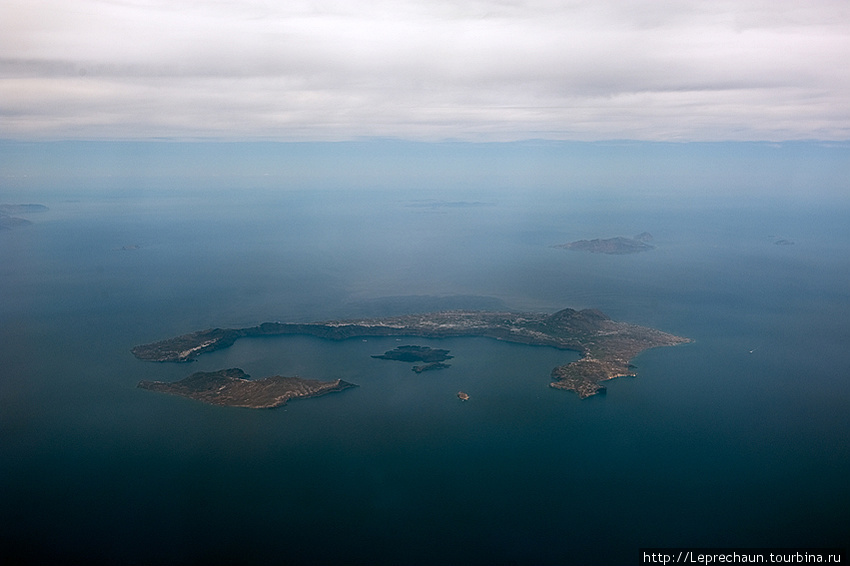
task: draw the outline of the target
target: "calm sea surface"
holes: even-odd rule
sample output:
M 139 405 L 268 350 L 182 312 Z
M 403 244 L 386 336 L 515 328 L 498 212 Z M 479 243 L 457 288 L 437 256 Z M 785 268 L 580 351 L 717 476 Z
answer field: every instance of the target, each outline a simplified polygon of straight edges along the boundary
M 641 546 L 847 546 L 850 510 L 850 209 L 748 198 L 734 203 L 666 199 L 588 198 L 555 193 L 347 192 L 130 193 L 119 197 L 57 191 L 11 201 L 46 203 L 49 212 L 27 215 L 33 225 L 0 232 L 0 538 L 6 556 L 113 563 L 522 564 L 635 564 Z M 513 309 L 552 312 L 565 307 L 601 309 L 614 318 L 693 338 L 692 345 L 646 351 L 634 360 L 639 376 L 609 382 L 607 395 L 586 399 L 547 387 L 551 368 L 577 358 L 573 353 L 476 339 L 355 339 L 338 343 L 298 336 L 247 340 L 184 365 L 139 362 L 130 353 L 131 346 L 213 326 L 246 326 L 269 320 L 308 321 L 456 308 Z M 196 371 L 240 367 L 256 378 L 275 374 L 352 381 L 361 387 L 272 410 L 222 408 L 135 388 L 141 379 L 172 381 Z M 570 252 L 551 246 L 578 239 L 636 235 L 650 231 L 657 249 L 638 255 L 614 256 Z M 369 357 L 407 343 L 451 349 L 450 369 L 416 375 L 407 364 Z M 458 389 L 471 395 L 465 404 L 456 399 Z

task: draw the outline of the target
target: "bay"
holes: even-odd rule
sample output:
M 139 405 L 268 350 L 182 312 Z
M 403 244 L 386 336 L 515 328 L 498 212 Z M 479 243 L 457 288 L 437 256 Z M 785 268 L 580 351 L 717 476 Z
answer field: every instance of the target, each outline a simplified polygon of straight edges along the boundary
M 838 546 L 845 543 L 850 495 L 845 479 L 850 471 L 848 403 L 850 239 L 847 210 L 789 199 L 631 198 L 550 191 L 417 190 L 217 191 L 63 192 L 55 188 L 41 196 L 50 211 L 28 217 L 34 224 L 0 234 L 1 445 L 2 541 L 10 555 L 123 563 L 260 562 L 406 564 L 635 564 L 641 546 Z M 600 309 L 614 318 L 686 336 L 695 343 L 646 351 L 634 360 L 639 377 L 609 381 L 607 395 L 584 400 L 548 387 L 550 368 L 575 359 L 575 353 L 476 339 L 361 339 L 333 342 L 302 336 L 244 340 L 191 364 L 142 363 L 129 353 L 132 346 L 203 328 L 253 325 L 266 320 L 303 321 L 398 314 L 441 308 L 504 308 L 551 312 L 567 307 Z M 240 367 L 256 378 L 275 374 L 354 381 L 358 388 L 265 411 L 216 407 L 135 388 L 140 379 L 170 380 L 225 367 Z M 566 241 L 636 234 L 651 231 L 655 250 L 626 257 L 586 254 L 551 247 Z M 407 342 L 450 349 L 450 368 L 416 375 L 408 364 L 370 358 Z M 465 404 L 455 396 L 460 389 L 471 395 Z

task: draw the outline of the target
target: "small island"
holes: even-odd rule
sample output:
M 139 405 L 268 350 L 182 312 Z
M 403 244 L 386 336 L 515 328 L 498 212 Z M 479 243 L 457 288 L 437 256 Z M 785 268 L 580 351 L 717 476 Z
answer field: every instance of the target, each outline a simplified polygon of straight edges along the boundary
M 412 366 L 412 370 L 417 373 L 448 368 L 450 365 L 442 362 L 453 357 L 449 354 L 449 350 L 431 348 L 426 346 L 410 345 L 400 346 L 381 355 L 376 355 L 370 356 L 373 358 L 406 362 L 425 362 L 425 364 Z
M 622 255 L 638 253 L 654 249 L 654 246 L 648 243 L 652 238 L 651 234 L 644 232 L 632 238 L 621 237 L 617 237 L 605 239 L 581 240 L 555 246 L 553 247 L 577 251 L 584 251 L 592 253 L 597 253 L 615 255 Z
M 22 214 L 44 212 L 48 210 L 48 207 L 40 204 L 0 204 L 0 214 Z
M 137 387 L 154 391 L 179 395 L 214 405 L 253 408 L 271 408 L 285 405 L 290 399 L 314 397 L 357 386 L 339 379 L 330 382 L 293 377 L 274 376 L 253 380 L 238 367 L 214 372 L 197 372 L 179 381 L 171 383 L 152 381 L 141 381 Z
M 453 357 L 449 354 L 449 350 L 441 349 L 436 349 L 425 346 L 411 345 L 400 346 L 381 355 L 373 355 L 372 358 L 408 362 L 424 362 L 433 363 L 442 362 Z
M 552 369 L 550 387 L 574 391 L 582 399 L 605 391 L 604 381 L 618 377 L 635 375 L 629 361 L 645 349 L 689 343 L 689 339 L 650 328 L 612 320 L 602 312 L 594 309 L 576 310 L 567 308 L 553 314 L 533 313 L 472 311 L 453 311 L 408 315 L 395 317 L 304 323 L 269 322 L 246 328 L 213 328 L 135 347 L 131 351 L 140 360 L 164 362 L 189 362 L 203 353 L 229 347 L 238 339 L 247 337 L 281 335 L 309 335 L 332 340 L 382 336 L 437 338 L 458 337 L 483 337 L 521 344 L 544 346 L 580 352 L 583 356 L 580 360 Z
M 412 367 L 412 371 L 418 374 L 426 371 L 430 371 L 449 368 L 451 364 L 447 364 L 440 362 L 433 362 L 428 364 L 420 365 L 416 365 Z

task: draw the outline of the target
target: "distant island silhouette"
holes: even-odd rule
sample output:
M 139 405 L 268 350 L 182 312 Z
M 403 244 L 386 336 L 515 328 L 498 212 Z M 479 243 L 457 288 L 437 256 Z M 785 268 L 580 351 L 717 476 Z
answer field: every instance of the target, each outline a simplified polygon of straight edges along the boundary
M 638 253 L 654 249 L 654 246 L 648 243 L 654 238 L 648 232 L 644 232 L 632 238 L 618 237 L 603 239 L 581 240 L 553 246 L 559 248 L 577 251 L 586 251 L 592 253 L 598 253 L 616 255 L 622 255 Z
M 49 207 L 39 204 L 0 204 L 0 230 L 11 229 L 32 224 L 32 222 L 26 219 L 12 215 L 36 213 L 47 211 Z

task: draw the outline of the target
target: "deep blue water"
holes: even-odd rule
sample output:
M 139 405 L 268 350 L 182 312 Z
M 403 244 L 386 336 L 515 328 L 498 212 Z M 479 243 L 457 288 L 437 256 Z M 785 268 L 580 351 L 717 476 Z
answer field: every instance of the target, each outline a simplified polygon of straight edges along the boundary
M 846 546 L 850 512 L 850 208 L 783 199 L 636 198 L 549 192 L 401 191 L 266 191 L 85 193 L 57 191 L 3 197 L 14 202 L 43 202 L 51 211 L 27 216 L 34 225 L 0 233 L 0 537 L 7 556 L 117 563 L 284 562 L 330 564 L 635 564 L 641 546 Z M 189 365 L 141 363 L 129 353 L 132 346 L 211 326 L 249 326 L 266 320 L 305 321 L 463 307 L 546 311 L 594 306 L 619 319 L 690 337 L 690 345 L 646 351 L 634 360 L 639 377 L 609 382 L 607 395 L 584 400 L 548 387 L 550 368 L 576 358 L 574 353 L 475 339 L 428 340 L 358 339 L 336 343 L 303 336 L 244 340 Z M 215 407 L 135 388 L 140 379 L 177 380 L 195 371 L 239 366 L 255 377 L 278 374 L 352 381 L 361 387 L 264 411 Z M 657 249 L 628 257 L 585 254 L 553 248 L 554 244 L 585 238 L 636 234 L 651 231 Z M 451 349 L 451 369 L 415 375 L 409 365 L 370 358 L 405 342 Z M 467 404 L 455 398 L 459 389 L 471 394 Z

